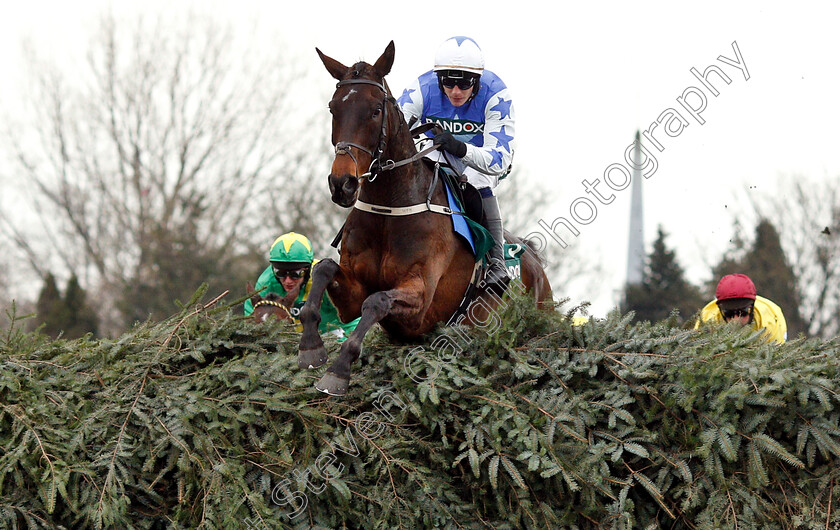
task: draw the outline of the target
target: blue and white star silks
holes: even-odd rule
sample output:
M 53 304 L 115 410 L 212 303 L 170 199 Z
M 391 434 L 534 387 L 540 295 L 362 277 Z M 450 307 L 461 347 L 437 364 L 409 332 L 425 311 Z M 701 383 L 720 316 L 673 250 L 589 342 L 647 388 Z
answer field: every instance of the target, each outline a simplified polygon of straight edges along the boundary
M 500 112 L 501 118 L 509 117 L 511 113 L 512 100 L 505 100 L 500 97 L 498 104 L 497 104 L 489 110 Z
M 501 151 L 493 149 L 491 152 L 492 160 L 491 166 L 497 166 L 501 167 L 504 159 L 504 157 Z
M 514 136 L 506 134 L 505 127 L 507 127 L 503 124 L 499 132 L 490 132 L 489 134 L 497 139 L 498 146 L 503 147 L 509 152 L 511 152 L 510 144 Z
M 412 100 L 411 94 L 416 91 L 413 89 L 408 89 L 408 88 L 404 90 L 402 95 L 397 100 L 398 105 L 401 107 L 405 104 L 411 102 Z
M 514 151 L 515 113 L 512 99 L 504 82 L 493 72 L 484 70 L 476 96 L 470 101 L 459 107 L 454 107 L 439 86 L 436 73 L 432 71 L 424 73 L 404 90 L 397 101 L 407 122 L 416 117 L 419 123 L 435 122 L 467 145 L 467 154 L 460 160 L 468 166 L 464 173 L 475 188 L 494 187 L 510 167 Z M 442 155 L 437 150 L 428 156 L 435 159 L 443 159 Z M 426 133 L 430 138 L 434 133 Z

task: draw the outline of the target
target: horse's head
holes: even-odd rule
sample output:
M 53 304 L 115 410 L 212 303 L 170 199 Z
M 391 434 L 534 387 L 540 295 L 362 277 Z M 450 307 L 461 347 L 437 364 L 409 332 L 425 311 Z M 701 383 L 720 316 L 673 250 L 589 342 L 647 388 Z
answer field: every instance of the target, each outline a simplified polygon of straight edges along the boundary
M 278 320 L 284 320 L 293 321 L 290 310 L 299 293 L 300 285 L 283 297 L 272 292 L 263 297 L 258 293 L 253 294 L 250 299 L 254 309 L 251 318 L 256 322 L 264 322 L 273 316 Z M 249 282 L 247 286 L 249 292 L 252 292 L 254 288 Z
M 396 123 L 395 119 L 403 120 L 383 79 L 390 72 L 394 59 L 394 44 L 392 40 L 377 61 L 372 65 L 361 61 L 348 67 L 316 50 L 329 73 L 339 82 L 329 106 L 332 117 L 332 142 L 337 152 L 328 179 L 333 202 L 343 207 L 351 207 L 359 196 L 360 178 L 369 177 L 375 170 L 385 149 L 389 122 Z M 392 111 L 387 110 L 390 102 Z

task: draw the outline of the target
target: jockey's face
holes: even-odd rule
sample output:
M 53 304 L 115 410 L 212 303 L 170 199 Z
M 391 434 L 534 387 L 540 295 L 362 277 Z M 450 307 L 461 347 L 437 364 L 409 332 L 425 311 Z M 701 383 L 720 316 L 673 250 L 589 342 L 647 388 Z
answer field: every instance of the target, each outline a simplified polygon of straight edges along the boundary
M 465 90 L 461 89 L 457 86 L 450 88 L 443 87 L 444 92 L 452 105 L 456 107 L 459 107 L 466 103 L 472 94 L 475 87 L 471 86 Z
M 744 307 L 727 310 L 722 311 L 722 316 L 726 322 L 734 322 L 744 325 L 750 324 L 753 309 L 752 304 Z
M 747 316 L 735 317 L 731 317 L 727 319 L 724 319 L 728 322 L 735 322 L 741 325 L 745 325 L 749 324 L 749 319 L 750 321 L 749 315 L 745 315 Z
M 304 282 L 303 278 L 297 279 L 292 279 L 288 277 L 284 277 L 281 282 L 285 290 L 289 292 L 293 290 L 298 286 Z
M 463 105 L 469 100 L 475 89 L 479 76 L 468 72 L 453 70 L 438 72 L 438 79 L 441 87 L 452 105 L 458 107 Z

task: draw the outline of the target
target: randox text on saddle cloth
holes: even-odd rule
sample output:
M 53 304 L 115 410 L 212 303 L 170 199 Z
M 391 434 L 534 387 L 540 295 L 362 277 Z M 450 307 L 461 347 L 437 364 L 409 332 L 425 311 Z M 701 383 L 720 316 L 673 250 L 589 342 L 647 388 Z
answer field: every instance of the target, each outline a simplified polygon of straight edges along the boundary
M 706 67 L 702 72 L 693 66 L 689 70 L 699 86 L 689 85 L 676 99 L 677 105 L 663 110 L 641 135 L 655 152 L 645 147 L 644 142 L 638 142 L 641 155 L 635 161 L 633 157 L 637 141 L 632 142 L 624 151 L 624 163 L 612 163 L 603 172 L 603 183 L 608 189 L 598 187 L 602 182 L 601 178 L 585 179 L 581 181 L 587 196 L 579 196 L 570 203 L 568 217 L 560 216 L 549 223 L 542 219 L 537 222 L 541 230 L 532 232 L 524 237 L 540 250 L 546 249 L 548 242 L 547 235 L 564 249 L 569 245 L 564 238 L 580 236 L 580 232 L 576 225 L 589 225 L 597 219 L 598 205 L 610 205 L 616 198 L 612 191 L 622 191 L 630 186 L 632 179 L 631 169 L 639 171 L 647 180 L 658 170 L 658 163 L 653 153 L 664 151 L 669 138 L 677 138 L 693 121 L 702 126 L 707 121 L 701 116 L 708 104 L 709 96 L 718 97 L 723 86 L 731 84 L 739 71 L 747 82 L 751 77 L 736 40 L 731 43 L 734 58 L 718 55 L 717 62 Z

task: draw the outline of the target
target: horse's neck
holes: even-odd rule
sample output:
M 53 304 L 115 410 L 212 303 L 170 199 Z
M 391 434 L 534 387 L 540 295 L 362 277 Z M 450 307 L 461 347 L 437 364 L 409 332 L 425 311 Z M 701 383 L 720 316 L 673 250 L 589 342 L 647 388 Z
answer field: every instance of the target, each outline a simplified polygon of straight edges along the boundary
M 382 172 L 372 181 L 365 181 L 360 192 L 359 199 L 367 203 L 385 206 L 407 206 L 425 202 L 433 182 L 434 172 L 420 159 L 392 170 Z M 398 162 L 411 158 L 417 154 L 414 143 L 408 135 L 404 124 L 398 136 L 394 139 L 388 141 L 386 151 L 382 157 L 383 164 L 391 160 Z

